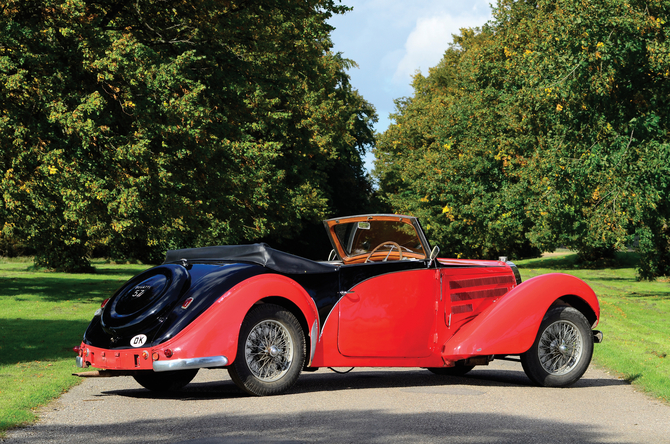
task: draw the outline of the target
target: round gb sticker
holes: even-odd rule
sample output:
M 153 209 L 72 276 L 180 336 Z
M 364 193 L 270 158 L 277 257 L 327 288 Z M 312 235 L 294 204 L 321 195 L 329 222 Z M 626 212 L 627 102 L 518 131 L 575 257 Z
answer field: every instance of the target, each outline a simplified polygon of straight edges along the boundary
M 142 334 L 134 336 L 131 340 L 130 343 L 132 347 L 140 347 L 144 345 L 147 339 L 147 335 Z

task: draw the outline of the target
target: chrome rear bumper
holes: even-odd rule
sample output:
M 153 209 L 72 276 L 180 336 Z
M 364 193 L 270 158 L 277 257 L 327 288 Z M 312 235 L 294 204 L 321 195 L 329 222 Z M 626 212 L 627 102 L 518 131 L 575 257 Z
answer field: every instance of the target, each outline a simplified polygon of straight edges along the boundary
M 223 367 L 229 364 L 228 358 L 224 356 L 215 356 L 211 357 L 196 358 L 184 359 L 168 360 L 158 361 L 154 361 L 152 365 L 154 371 L 158 372 L 204 368 Z M 76 356 L 76 364 L 78 368 L 88 368 L 89 366 L 84 357 Z

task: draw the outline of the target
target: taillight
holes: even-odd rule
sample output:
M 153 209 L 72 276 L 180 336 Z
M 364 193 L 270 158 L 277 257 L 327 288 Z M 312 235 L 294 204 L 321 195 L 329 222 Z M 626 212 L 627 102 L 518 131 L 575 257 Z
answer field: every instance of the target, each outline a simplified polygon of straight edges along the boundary
M 96 310 L 94 314 L 94 317 L 100 316 L 102 314 L 102 310 L 108 302 L 109 300 L 109 298 L 107 298 L 101 303 L 101 307 Z
M 187 307 L 193 302 L 193 298 L 192 297 L 188 297 L 183 303 L 181 307 L 183 309 L 189 308 Z
M 173 354 L 173 351 L 170 349 L 165 349 L 164 352 L 164 356 L 165 354 L 166 358 L 171 358 Z
M 80 346 L 75 346 L 74 348 L 73 346 L 73 351 L 78 354 L 80 353 Z

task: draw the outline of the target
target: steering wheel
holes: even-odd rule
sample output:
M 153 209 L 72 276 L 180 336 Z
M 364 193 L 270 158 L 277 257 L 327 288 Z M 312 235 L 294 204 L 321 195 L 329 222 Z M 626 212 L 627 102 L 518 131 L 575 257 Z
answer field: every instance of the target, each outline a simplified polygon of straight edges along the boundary
M 391 245 L 391 248 L 386 256 L 382 261 L 386 261 L 394 247 L 398 247 L 397 248 L 399 252 L 399 259 L 397 260 L 402 260 L 402 250 L 401 246 L 397 243 L 393 241 L 385 241 L 376 246 L 369 254 L 366 259 L 364 263 L 367 263 L 375 252 L 382 247 L 386 245 Z

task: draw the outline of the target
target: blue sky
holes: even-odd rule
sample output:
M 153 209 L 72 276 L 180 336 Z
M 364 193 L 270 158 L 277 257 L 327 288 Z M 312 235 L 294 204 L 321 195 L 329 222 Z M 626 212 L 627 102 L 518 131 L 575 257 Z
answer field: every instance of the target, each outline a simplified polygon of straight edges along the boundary
M 359 67 L 350 70 L 352 85 L 377 109 L 379 120 L 374 129 L 382 133 L 390 123 L 389 114 L 394 112 L 394 99 L 412 95 L 411 77 L 418 69 L 426 76 L 429 68 L 437 65 L 452 39 L 452 34 L 457 34 L 460 28 L 481 26 L 491 18 L 491 9 L 489 0 L 458 1 L 454 0 L 342 0 L 342 4 L 353 7 L 353 11 L 333 18 L 329 22 L 336 28 L 332 35 L 334 51 L 343 53 L 344 57 L 355 61 Z M 366 156 L 366 169 L 372 170 L 372 155 Z

